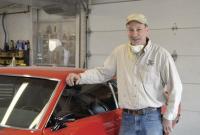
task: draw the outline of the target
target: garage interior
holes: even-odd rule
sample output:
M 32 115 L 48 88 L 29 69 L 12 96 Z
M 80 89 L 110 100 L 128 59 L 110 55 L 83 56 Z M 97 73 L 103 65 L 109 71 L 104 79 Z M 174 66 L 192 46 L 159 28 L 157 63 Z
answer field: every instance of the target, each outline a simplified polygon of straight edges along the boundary
M 198 104 L 198 99 L 200 95 L 200 37 L 200 18 L 198 17 L 200 13 L 200 0 L 195 0 L 191 1 L 185 0 L 169 0 L 165 1 L 155 0 L 0 0 L 0 66 L 7 66 L 11 65 L 22 66 L 58 66 L 84 68 L 91 68 L 102 65 L 104 60 L 110 53 L 112 49 L 128 40 L 126 35 L 125 20 L 127 15 L 134 12 L 140 12 L 146 15 L 148 19 L 150 30 L 150 36 L 152 40 L 165 48 L 170 52 L 174 59 L 183 84 L 182 110 L 180 122 L 174 130 L 172 135 L 199 135 L 200 121 L 200 107 Z

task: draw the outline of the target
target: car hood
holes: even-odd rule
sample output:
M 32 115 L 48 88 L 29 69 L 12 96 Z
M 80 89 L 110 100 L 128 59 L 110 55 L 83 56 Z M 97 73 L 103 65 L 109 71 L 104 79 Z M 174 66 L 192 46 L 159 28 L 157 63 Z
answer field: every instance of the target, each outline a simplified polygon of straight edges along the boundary
M 42 131 L 38 130 L 30 130 L 20 129 L 16 129 L 4 127 L 0 127 L 0 135 L 42 135 Z

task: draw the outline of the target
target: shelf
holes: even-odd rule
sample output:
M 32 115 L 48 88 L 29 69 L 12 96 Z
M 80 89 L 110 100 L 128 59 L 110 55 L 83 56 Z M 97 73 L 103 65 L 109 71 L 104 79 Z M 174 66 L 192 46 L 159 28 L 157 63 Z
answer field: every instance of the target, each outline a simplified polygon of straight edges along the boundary
M 19 58 L 23 58 L 24 56 L 24 52 L 22 51 L 6 51 L 8 52 L 4 51 L 0 51 L 0 57 L 3 58 L 14 58 L 12 57 Z
M 25 65 L 29 65 L 29 50 L 18 50 L 14 51 L 0 51 L 0 65 L 5 65 L 3 66 L 10 65 L 12 62 L 13 57 L 15 57 L 15 59 L 16 65 L 25 66 Z

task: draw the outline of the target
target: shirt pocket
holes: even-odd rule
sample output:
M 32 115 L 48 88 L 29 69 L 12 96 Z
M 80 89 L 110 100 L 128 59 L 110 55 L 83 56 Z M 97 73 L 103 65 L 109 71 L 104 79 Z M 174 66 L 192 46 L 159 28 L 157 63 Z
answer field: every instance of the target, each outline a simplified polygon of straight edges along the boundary
M 146 85 L 152 85 L 156 83 L 157 81 L 160 82 L 160 73 L 159 73 L 155 64 L 150 65 L 148 64 L 144 64 L 139 70 L 140 75 L 142 82 Z

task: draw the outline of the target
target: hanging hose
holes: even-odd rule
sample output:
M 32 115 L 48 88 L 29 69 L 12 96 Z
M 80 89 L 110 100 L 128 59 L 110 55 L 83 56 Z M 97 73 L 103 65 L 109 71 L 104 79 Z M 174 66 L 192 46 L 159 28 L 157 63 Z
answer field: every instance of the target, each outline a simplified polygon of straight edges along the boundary
M 7 35 L 5 25 L 4 19 L 5 20 L 6 13 L 3 13 L 2 16 L 2 25 L 5 36 L 4 41 L 4 49 L 6 49 L 7 41 L 6 43 L 7 39 Z
M 3 12 L 5 13 L 0 13 L 1 16 L 2 14 L 2 25 L 5 36 L 4 41 L 4 50 L 7 51 L 9 50 L 9 46 L 7 42 L 7 34 L 5 24 L 4 20 L 5 22 L 5 17 L 6 15 L 19 14 L 23 13 L 23 14 L 31 12 L 30 11 L 30 6 L 27 6 L 27 10 L 24 11 L 14 12 L 7 13 Z

